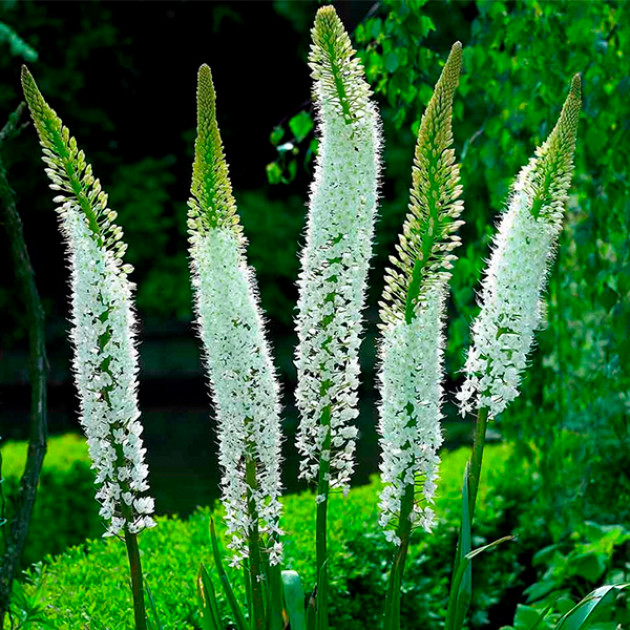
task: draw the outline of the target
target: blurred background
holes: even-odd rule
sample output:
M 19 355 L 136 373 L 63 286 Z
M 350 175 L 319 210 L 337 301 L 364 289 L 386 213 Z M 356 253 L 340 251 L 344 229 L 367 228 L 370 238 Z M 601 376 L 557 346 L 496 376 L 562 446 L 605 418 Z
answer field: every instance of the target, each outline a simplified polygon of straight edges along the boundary
M 630 507 L 629 427 L 630 393 L 628 318 L 630 311 L 629 78 L 630 22 L 625 2 L 460 1 L 352 1 L 335 3 L 362 58 L 383 118 L 385 144 L 381 211 L 377 228 L 362 356 L 361 414 L 356 484 L 365 483 L 378 466 L 375 372 L 377 306 L 386 258 L 391 252 L 406 210 L 415 132 L 452 42 L 462 40 L 465 63 L 454 114 L 455 147 L 462 166 L 466 224 L 452 283 L 446 358 L 446 449 L 468 442 L 471 423 L 460 419 L 452 403 L 466 351 L 478 284 L 498 214 L 504 206 L 511 181 L 555 123 L 573 73 L 583 73 L 584 109 L 566 225 L 550 282 L 547 318 L 519 398 L 492 428 L 492 438 L 513 441 L 517 458 L 525 458 L 541 470 L 545 509 L 558 514 L 598 514 L 600 521 L 618 520 Z M 285 443 L 284 481 L 289 493 L 297 490 L 293 352 L 296 341 L 293 325 L 297 273 L 316 143 L 307 63 L 310 26 L 319 2 L 299 2 L 20 2 L 0 1 L 0 22 L 11 30 L 0 30 L 0 118 L 4 121 L 20 102 L 19 66 L 26 60 L 46 98 L 78 139 L 117 212 L 129 244 L 128 261 L 135 266 L 141 359 L 140 396 L 153 489 L 159 513 L 189 514 L 197 505 L 208 505 L 217 495 L 216 445 L 210 402 L 191 314 L 185 229 L 194 136 L 196 71 L 201 62 L 212 66 L 218 98 L 218 116 L 237 200 L 283 386 Z M 30 127 L 3 148 L 3 157 L 25 226 L 25 234 L 46 312 L 50 376 L 50 434 L 79 431 L 76 396 L 69 370 L 67 273 L 63 248 L 34 130 Z M 27 439 L 29 398 L 26 333 L 14 289 L 5 236 L 0 233 L 0 433 L 4 441 Z

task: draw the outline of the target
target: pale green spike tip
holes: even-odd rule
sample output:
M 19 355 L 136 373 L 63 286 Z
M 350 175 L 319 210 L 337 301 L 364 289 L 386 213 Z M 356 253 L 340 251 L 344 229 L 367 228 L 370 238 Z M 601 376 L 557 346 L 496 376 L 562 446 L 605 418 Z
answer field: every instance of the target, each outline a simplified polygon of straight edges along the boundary
M 581 83 L 581 75 L 578 73 L 573 76 L 570 87 L 563 109 L 563 114 L 567 115 L 571 120 L 576 119 L 575 122 L 577 122 L 577 118 L 581 107 L 582 96 Z
M 41 93 L 34 78 L 26 66 L 23 65 L 21 71 L 21 81 L 24 95 L 41 142 L 49 149 L 54 141 L 53 136 L 61 131 L 61 121 L 54 111 L 48 104 Z
M 21 82 L 25 98 L 32 113 L 35 113 L 38 104 L 40 108 L 46 103 L 32 75 L 26 65 L 22 65 L 21 72 Z
M 197 98 L 197 134 L 195 142 L 195 152 L 191 192 L 194 199 L 189 215 L 195 230 L 204 225 L 208 227 L 226 226 L 240 236 L 240 230 L 227 167 L 216 116 L 216 96 L 210 67 L 206 64 L 202 64 L 198 71 Z
M 342 22 L 333 6 L 329 5 L 320 8 L 317 12 L 312 32 L 313 43 L 321 49 L 326 56 L 336 57 L 343 53 L 344 47 L 351 48 L 351 42 Z
M 199 90 L 203 89 L 211 99 L 214 103 L 216 97 L 214 87 L 211 70 L 207 64 L 203 64 L 199 67 L 198 74 L 198 86 Z
M 341 24 L 341 22 L 333 5 L 327 5 L 319 8 L 316 15 L 315 22 L 316 26 L 325 26 L 331 23 L 331 20 Z
M 462 56 L 462 50 L 463 50 L 461 42 L 456 41 L 452 46 L 443 70 L 442 75 L 449 87 L 456 88 L 459 82 L 459 78 L 461 70 Z
M 26 65 L 22 65 L 21 70 L 21 81 L 24 88 L 33 88 L 37 91 L 37 87 L 33 77 Z
M 570 137 L 577 132 L 577 128 L 581 106 L 582 97 L 581 92 L 581 78 L 580 74 L 575 74 L 571 81 L 569 92 L 564 103 L 561 114 L 556 127 L 552 133 L 552 136 L 558 133 L 563 134 L 569 133 Z M 573 137 L 571 143 L 575 142 Z
M 365 80 L 363 68 L 357 57 L 348 33 L 333 7 L 329 5 L 318 9 L 312 31 L 312 45 L 309 57 L 310 66 L 313 70 L 312 77 L 320 84 L 322 101 L 339 107 L 347 124 L 359 120 L 366 111 L 371 90 Z
M 573 76 L 571 84 L 570 94 L 576 99 L 581 101 L 581 75 L 578 73 Z
M 454 151 L 448 148 L 452 145 L 452 106 L 454 94 L 459 82 L 462 57 L 462 44 L 458 41 L 453 44 L 420 124 L 415 153 L 410 206 L 397 247 L 398 257 L 391 262 L 400 272 L 387 271 L 385 304 L 390 304 L 381 310 L 381 317 L 384 324 L 393 323 L 401 316 L 409 324 L 416 315 L 418 304 L 434 289 L 442 291 L 450 275 L 450 269 L 454 256 L 452 252 L 460 244 L 455 232 L 462 223 L 459 219 L 463 206 L 458 200 L 461 194 L 457 165 L 454 161 Z

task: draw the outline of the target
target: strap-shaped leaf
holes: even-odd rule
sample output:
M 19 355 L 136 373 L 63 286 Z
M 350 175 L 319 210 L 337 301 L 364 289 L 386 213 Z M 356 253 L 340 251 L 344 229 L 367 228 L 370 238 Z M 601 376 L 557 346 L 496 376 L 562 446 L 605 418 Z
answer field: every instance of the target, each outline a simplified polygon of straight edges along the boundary
M 201 619 L 204 630 L 221 630 L 219 608 L 213 583 L 204 565 L 202 563 L 197 578 L 197 592 L 201 613 Z
M 147 620 L 152 630 L 164 630 L 164 627 L 159 616 L 151 590 L 147 582 L 145 586 L 148 601 L 149 605 L 149 609 L 151 613 L 152 621 Z
M 211 517 L 210 522 L 210 528 L 212 548 L 215 565 L 218 574 L 227 600 L 234 617 L 235 624 L 238 630 L 249 630 L 248 625 L 235 596 L 228 576 L 224 569 L 213 520 Z
M 283 591 L 282 584 L 281 569 L 279 564 L 271 565 L 266 554 L 264 554 L 263 561 L 266 584 L 265 594 L 266 596 L 266 626 L 268 630 L 283 630 L 283 619 L 282 615 L 283 607 Z
M 328 559 L 321 566 L 318 582 L 316 605 L 316 630 L 328 630 L 329 619 L 328 616 L 328 598 L 329 586 L 327 576 L 327 569 Z M 325 606 L 320 605 L 321 602 L 326 602 Z
M 455 563 L 447 611 L 446 630 L 455 630 L 462 627 L 470 602 L 472 590 L 472 576 L 470 563 L 466 563 L 466 556 L 471 553 L 471 523 L 469 501 L 469 485 L 470 465 L 468 461 L 465 469 L 462 487 L 462 516 L 460 529 L 458 550 L 459 554 L 455 559 Z
M 306 615 L 306 626 L 307 630 L 316 630 L 316 609 L 317 591 L 316 587 L 312 592 L 310 596 L 307 604 Z
M 613 605 L 617 594 L 621 590 L 627 588 L 630 584 L 624 584 L 622 585 L 608 585 L 597 588 L 590 593 L 583 599 L 572 609 L 562 617 L 555 630 L 581 630 L 587 628 L 606 607 Z
M 281 573 L 286 615 L 290 624 L 291 630 L 307 630 L 305 610 L 305 599 L 304 592 L 300 577 L 296 571 L 286 570 Z
M 493 542 L 471 551 L 471 523 L 469 503 L 469 486 L 470 464 L 467 463 L 464 475 L 464 480 L 462 490 L 462 520 L 460 534 L 459 556 L 456 560 L 453 580 L 450 591 L 445 630 L 461 630 L 470 604 L 472 591 L 472 581 L 471 564 L 473 558 L 499 544 L 512 539 L 512 536 L 505 536 Z

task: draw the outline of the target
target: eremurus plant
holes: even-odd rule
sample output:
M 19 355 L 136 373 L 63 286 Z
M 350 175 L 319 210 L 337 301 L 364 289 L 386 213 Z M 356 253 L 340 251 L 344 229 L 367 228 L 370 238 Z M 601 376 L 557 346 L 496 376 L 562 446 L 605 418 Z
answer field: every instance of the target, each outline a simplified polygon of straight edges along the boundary
M 328 594 L 331 561 L 327 549 L 327 514 L 330 492 L 349 489 L 354 466 L 362 315 L 377 210 L 381 142 L 379 118 L 363 69 L 333 7 L 322 7 L 316 15 L 310 56 L 320 143 L 310 201 L 298 289 L 296 366 L 298 381 L 300 476 L 315 486 L 316 533 L 315 548 L 316 585 L 305 612 L 302 585 L 295 572 L 281 570 L 281 438 L 279 390 L 252 272 L 245 257 L 247 244 L 237 212 L 217 120 L 215 91 L 209 66 L 199 68 L 197 94 L 197 132 L 188 220 L 189 248 L 196 320 L 215 406 L 222 493 L 232 564 L 243 568 L 247 603 L 243 607 L 233 593 L 211 522 L 211 546 L 218 574 L 237 630 L 327 630 L 330 624 Z M 452 131 L 453 102 L 461 69 L 462 46 L 454 44 L 420 123 L 414 158 L 408 212 L 388 270 L 380 311 L 380 437 L 383 489 L 380 499 L 380 523 L 393 552 L 383 619 L 383 630 L 400 630 L 400 591 L 409 541 L 415 527 L 429 530 L 435 519 L 431 508 L 438 477 L 446 301 L 463 208 Z M 122 262 L 125 246 L 106 197 L 75 141 L 41 95 L 30 73 L 23 71 L 24 92 L 40 138 L 69 254 L 72 288 L 74 367 L 81 403 L 81 417 L 100 487 L 97 494 L 108 535 L 125 534 L 131 568 L 136 629 L 147 628 L 137 533 L 153 525 L 136 392 L 137 362 L 130 268 Z M 580 106 L 580 79 L 576 75 L 556 128 L 517 178 L 498 229 L 480 297 L 481 312 L 474 322 L 464 384 L 458 396 L 463 413 L 478 411 L 475 440 L 462 491 L 462 520 L 445 629 L 461 630 L 471 597 L 471 559 L 486 548 L 471 551 L 471 530 L 488 419 L 497 417 L 515 397 L 535 332 L 541 322 L 545 282 L 561 227 L 571 176 Z M 211 575 L 202 566 L 197 581 L 203 630 L 222 630 L 224 626 Z
M 444 313 L 451 268 L 455 259 L 454 250 L 459 244 L 458 229 L 463 208 L 458 166 L 452 146 L 452 106 L 461 68 L 462 46 L 458 41 L 453 46 L 420 123 L 413 165 L 409 209 L 390 268 L 386 270 L 384 295 L 381 304 L 380 383 L 381 399 L 380 416 L 381 476 L 385 485 L 381 495 L 379 521 L 387 536 L 396 546 L 391 569 L 385 610 L 384 629 L 399 630 L 400 591 L 411 531 L 415 527 L 431 528 L 434 518 L 430 505 L 433 501 L 439 466 L 438 450 L 442 442 L 441 430 L 442 368 Z
M 144 593 L 137 534 L 153 524 L 154 500 L 146 495 L 148 470 L 141 436 L 143 428 L 139 420 L 137 385 L 138 363 L 135 336 L 135 317 L 132 292 L 133 286 L 127 277 L 132 268 L 122 262 L 126 247 L 122 239 L 122 229 L 115 223 L 116 213 L 107 206 L 107 196 L 68 129 L 45 101 L 29 71 L 23 67 L 22 80 L 24 94 L 39 136 L 51 188 L 59 194 L 53 200 L 57 205 L 60 227 L 66 242 L 71 274 L 71 339 L 74 347 L 73 368 L 80 401 L 81 419 L 99 488 L 95 498 L 101 503 L 100 514 L 106 525 L 105 536 L 124 534 L 128 552 L 133 588 L 136 628 L 145 628 Z
M 348 491 L 353 468 L 357 428 L 353 422 L 358 415 L 359 353 L 367 273 L 371 256 L 379 177 L 380 123 L 363 70 L 341 21 L 332 7 L 323 7 L 316 13 L 309 63 L 314 81 L 313 95 L 319 118 L 320 146 L 310 196 L 305 245 L 302 255 L 298 297 L 296 366 L 298 377 L 296 400 L 301 417 L 296 443 L 301 456 L 300 477 L 317 484 L 316 562 L 318 583 L 317 627 L 322 630 L 328 627 L 327 597 L 329 561 L 326 542 L 328 498 L 331 490 Z
M 197 134 L 188 221 L 192 277 L 199 334 L 203 343 L 217 417 L 222 496 L 233 563 L 247 565 L 253 625 L 257 630 L 266 628 L 263 582 L 268 576 L 264 565 L 278 565 L 283 547 L 279 541 L 281 437 L 277 381 L 266 340 L 251 268 L 247 265 L 245 254 L 246 243 L 236 210 L 216 117 L 215 93 L 209 66 L 199 68 L 197 95 Z

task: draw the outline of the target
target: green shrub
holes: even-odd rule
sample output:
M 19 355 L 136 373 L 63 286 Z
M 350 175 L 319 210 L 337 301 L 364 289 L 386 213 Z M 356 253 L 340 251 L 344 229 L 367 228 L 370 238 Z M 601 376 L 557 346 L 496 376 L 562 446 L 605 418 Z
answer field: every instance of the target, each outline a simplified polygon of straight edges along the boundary
M 75 434 L 49 438 L 47 454 L 42 469 L 36 501 L 23 556 L 23 565 L 27 566 L 42 559 L 46 554 L 58 554 L 70 546 L 82 543 L 86 538 L 99 536 L 103 530 L 98 514 L 98 507 L 94 499 L 94 475 L 90 468 L 90 463 L 84 439 Z M 2 446 L 2 487 L 6 505 L 6 516 L 10 523 L 13 509 L 26 459 L 28 444 L 24 442 L 8 442 Z M 5 542 L 0 538 L 0 550 Z
M 539 622 L 538 630 L 551 630 L 556 627 L 559 619 L 576 605 L 586 594 L 602 584 L 621 586 L 630 583 L 630 566 L 625 548 L 630 540 L 630 530 L 624 525 L 601 525 L 588 521 L 579 525 L 571 535 L 538 551 L 533 558 L 533 564 L 536 568 L 537 581 L 525 589 L 523 603 L 518 605 L 514 620 L 514 626 L 507 627 L 503 630 L 517 630 L 531 627 L 531 620 L 539 618 L 544 610 L 549 611 L 547 617 Z M 630 597 L 620 589 L 613 604 L 597 616 L 597 623 L 588 627 L 592 630 L 613 630 L 630 627 Z
M 353 489 L 347 498 L 333 496 L 330 510 L 331 588 L 331 628 L 355 630 L 373 627 L 381 611 L 391 550 L 377 524 L 377 503 L 380 484 L 374 481 L 368 485 Z M 131 603 L 124 545 L 114 539 L 91 541 L 50 560 L 41 578 L 32 571 L 33 583 L 26 587 L 27 596 L 38 592 L 47 602 L 47 618 L 60 630 L 115 628 L 128 628 Z M 209 509 L 202 508 L 185 521 L 174 518 L 160 517 L 156 528 L 142 534 L 141 543 L 145 572 L 165 629 L 196 629 L 194 578 L 201 562 L 212 568 L 208 533 Z M 403 609 L 404 625 L 410 628 L 436 627 L 444 608 L 458 523 L 462 474 L 469 449 L 444 454 L 437 508 L 440 523 L 432 535 L 417 531 L 411 545 Z M 520 508 L 529 500 L 530 474 L 527 469 L 516 469 L 508 460 L 512 450 L 508 445 L 488 446 L 482 484 L 475 545 L 491 540 L 510 531 L 516 521 Z M 286 533 L 284 568 L 298 570 L 307 589 L 312 588 L 316 577 L 311 555 L 314 544 L 315 501 L 310 493 L 284 497 L 284 526 Z M 523 545 L 512 543 L 497 548 L 474 566 L 477 609 L 473 610 L 472 627 L 482 625 L 487 617 L 487 611 L 517 579 L 522 567 L 518 560 Z M 232 574 L 238 591 L 240 587 L 240 574 Z M 220 536 L 223 531 L 220 516 L 217 523 Z

